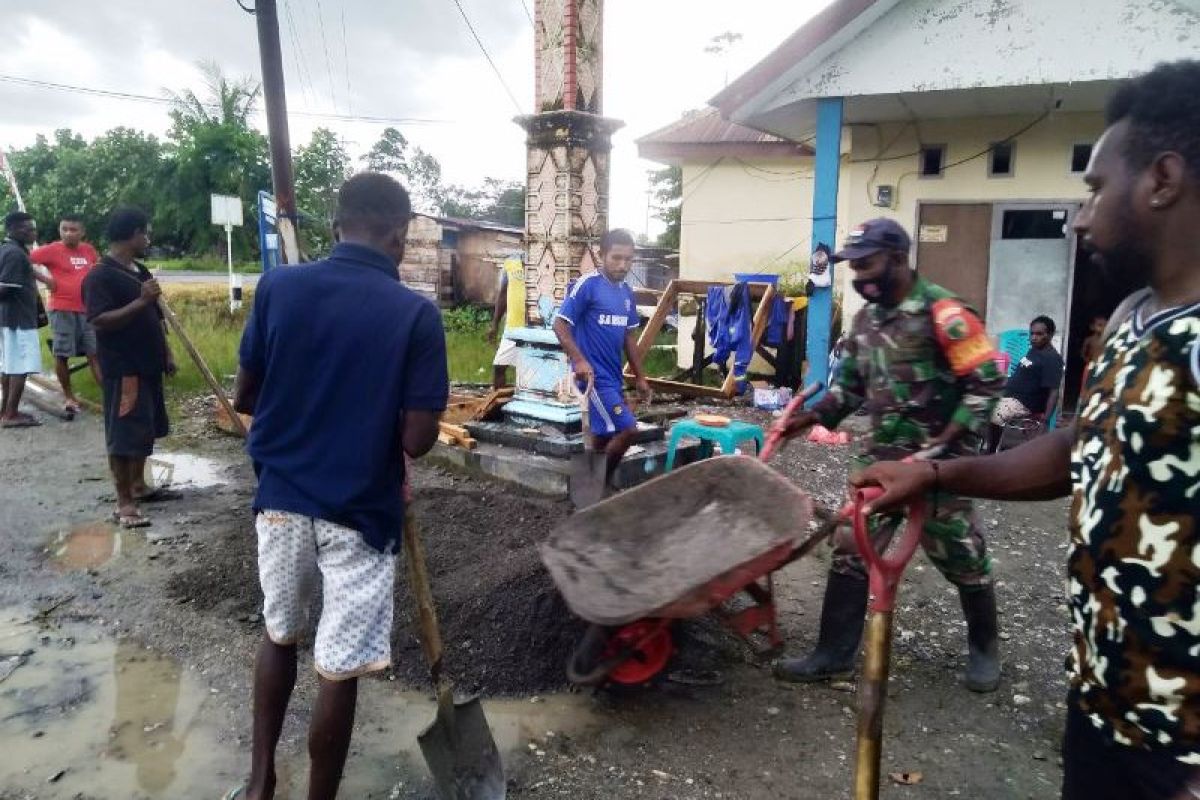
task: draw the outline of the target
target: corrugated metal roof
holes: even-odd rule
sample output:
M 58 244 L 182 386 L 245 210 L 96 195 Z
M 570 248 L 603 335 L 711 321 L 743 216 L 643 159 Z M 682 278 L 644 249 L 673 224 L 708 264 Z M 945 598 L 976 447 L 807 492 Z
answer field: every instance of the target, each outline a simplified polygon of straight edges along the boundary
M 787 143 L 784 139 L 749 128 L 722 118 L 716 109 L 708 108 L 689 112 L 682 118 L 667 126 L 638 139 L 637 144 L 770 144 Z

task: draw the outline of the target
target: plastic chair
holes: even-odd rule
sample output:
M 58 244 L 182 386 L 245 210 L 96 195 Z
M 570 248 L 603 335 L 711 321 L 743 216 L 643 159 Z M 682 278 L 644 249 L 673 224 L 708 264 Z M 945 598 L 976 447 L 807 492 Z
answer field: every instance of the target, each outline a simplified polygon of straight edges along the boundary
M 1001 332 L 998 337 L 998 349 L 1004 354 L 1008 356 L 1008 362 L 1009 366 L 1007 376 L 1014 374 L 1020 361 L 1028 352 L 1030 345 L 1029 331 L 1024 329 L 1012 329 Z
M 678 442 L 685 438 L 696 438 L 702 442 L 702 457 L 706 458 L 711 456 L 714 442 L 720 445 L 723 454 L 733 454 L 738 444 L 745 441 L 754 440 L 756 444 L 756 454 L 763 448 L 765 439 L 763 429 L 756 424 L 732 420 L 726 426 L 720 427 L 705 426 L 693 419 L 685 419 L 677 422 L 671 427 L 664 472 L 669 472 L 673 469 Z

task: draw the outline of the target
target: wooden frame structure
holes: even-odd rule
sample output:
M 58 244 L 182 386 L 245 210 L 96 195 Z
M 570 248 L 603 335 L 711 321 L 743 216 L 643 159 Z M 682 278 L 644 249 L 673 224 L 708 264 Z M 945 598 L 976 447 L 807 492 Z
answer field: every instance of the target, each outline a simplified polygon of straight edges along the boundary
M 705 297 L 709 288 L 729 286 L 729 281 L 707 281 L 675 279 L 671 281 L 660 299 L 655 311 L 640 335 L 637 345 L 639 357 L 644 361 L 664 323 L 680 295 L 697 295 Z M 732 370 L 726 375 L 722 387 L 710 387 L 678 380 L 648 378 L 648 382 L 652 388 L 658 391 L 677 393 L 692 397 L 733 398 L 736 392 L 736 378 Z M 751 328 L 751 343 L 753 351 L 757 351 L 770 320 L 771 309 L 777 288 L 772 284 L 761 282 L 748 282 L 751 304 L 757 301 L 758 305 L 753 316 Z M 698 380 L 704 365 L 703 349 L 706 342 L 697 342 L 697 351 L 700 355 L 700 363 L 693 365 Z M 626 378 L 632 378 L 631 374 L 626 370 Z

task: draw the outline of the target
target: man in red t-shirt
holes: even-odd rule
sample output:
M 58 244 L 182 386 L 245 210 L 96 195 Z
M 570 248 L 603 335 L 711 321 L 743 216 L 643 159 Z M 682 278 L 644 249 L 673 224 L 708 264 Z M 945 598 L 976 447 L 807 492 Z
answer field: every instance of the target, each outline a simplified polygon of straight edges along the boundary
M 95 332 L 87 321 L 82 296 L 83 279 L 98 260 L 97 252 L 90 244 L 83 242 L 84 226 L 80 215 L 69 214 L 62 217 L 59 227 L 60 240 L 35 249 L 30 253 L 30 260 L 47 268 L 51 277 L 43 281 L 51 291 L 48 309 L 52 332 L 52 352 L 55 358 L 56 374 L 67 402 L 68 411 L 78 413 L 79 403 L 73 392 L 68 358 L 86 355 L 95 382 L 100 386 L 100 375 L 96 352 Z

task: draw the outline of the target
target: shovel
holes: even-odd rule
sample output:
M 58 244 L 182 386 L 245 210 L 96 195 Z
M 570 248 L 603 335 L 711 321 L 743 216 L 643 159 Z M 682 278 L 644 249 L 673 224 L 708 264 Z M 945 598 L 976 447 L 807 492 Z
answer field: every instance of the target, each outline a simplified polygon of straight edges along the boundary
M 894 550 L 889 556 L 875 550 L 870 540 L 863 508 L 866 503 L 883 493 L 878 487 L 856 491 L 854 498 L 853 529 L 857 546 L 868 566 L 871 600 L 867 628 L 863 673 L 858 688 L 859 702 L 853 800 L 878 800 L 882 743 L 882 728 L 893 634 L 893 617 L 897 590 L 901 578 L 919 543 L 926 513 L 924 501 L 909 507 L 906 528 L 901 534 Z
M 580 395 L 573 378 L 569 375 L 566 379 L 568 389 L 578 400 L 581 412 L 581 423 L 584 449 L 582 453 L 573 454 L 571 460 L 571 470 L 569 478 L 569 490 L 570 498 L 576 510 L 581 510 L 597 503 L 604 497 L 606 488 L 607 458 L 605 453 L 595 453 L 594 438 L 590 424 L 590 400 L 595 385 L 590 377 L 586 390 Z
M 443 671 L 443 647 L 427 571 L 424 552 L 410 504 L 406 508 L 403 537 L 410 586 L 417 605 L 421 642 L 437 697 L 436 718 L 417 738 L 440 800 L 503 800 L 506 795 L 506 782 L 499 753 L 478 697 L 459 702 L 454 701 L 452 682 Z

